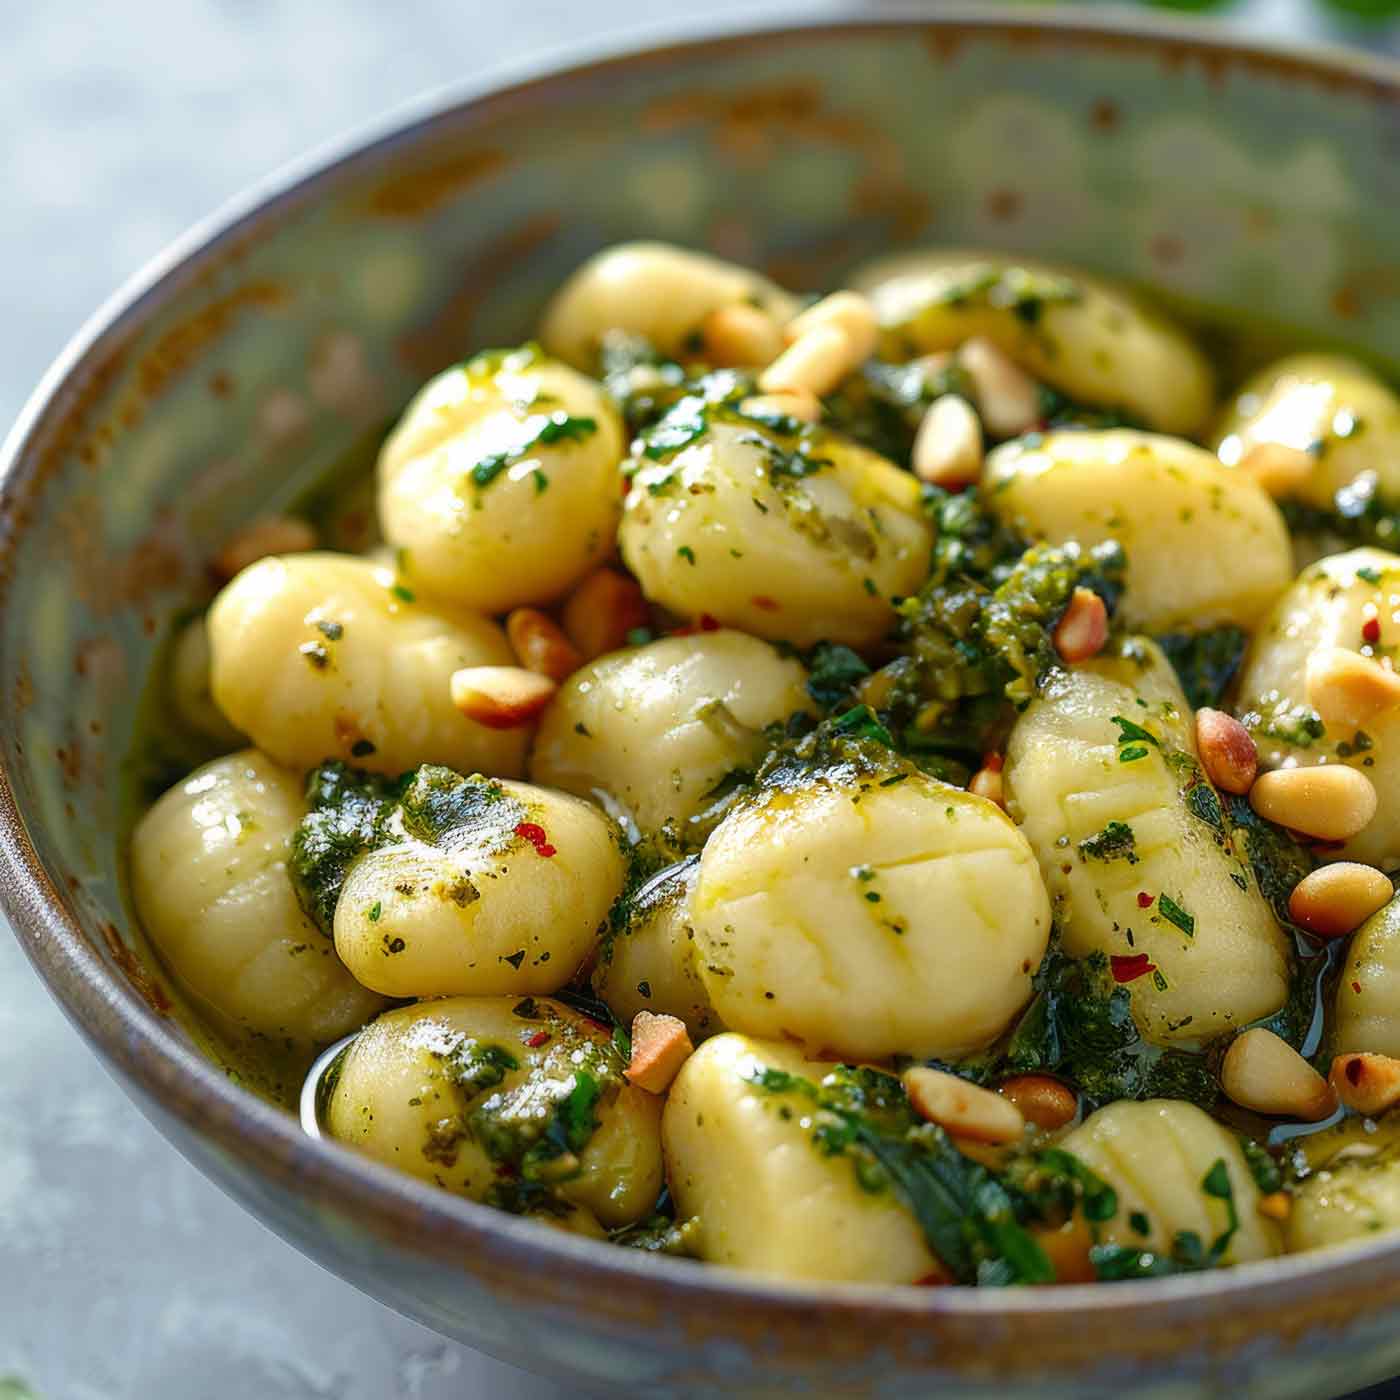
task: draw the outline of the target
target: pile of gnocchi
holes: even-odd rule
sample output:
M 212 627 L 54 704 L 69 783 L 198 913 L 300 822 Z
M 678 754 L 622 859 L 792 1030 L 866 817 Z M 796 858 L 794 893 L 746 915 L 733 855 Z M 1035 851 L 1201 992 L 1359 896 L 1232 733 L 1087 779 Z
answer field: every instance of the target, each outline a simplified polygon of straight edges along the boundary
M 223 586 L 170 650 L 167 695 L 180 727 L 216 755 L 158 798 L 133 830 L 129 873 L 136 912 L 169 971 L 213 1024 L 308 1062 L 345 1038 L 319 1089 L 323 1133 L 451 1193 L 614 1244 L 796 1279 L 993 1286 L 1158 1277 L 1339 1244 L 1400 1222 L 1400 822 L 1400 398 L 1364 365 L 1333 355 L 1289 355 L 1231 389 L 1189 336 L 1133 293 L 1080 272 L 986 252 L 929 251 L 876 262 L 830 296 L 797 296 L 752 271 L 677 247 L 637 242 L 598 253 L 559 289 L 531 343 L 480 353 L 430 381 L 382 443 L 374 483 L 381 540 L 360 556 L 323 551 L 310 520 L 267 517 L 230 539 L 213 564 Z

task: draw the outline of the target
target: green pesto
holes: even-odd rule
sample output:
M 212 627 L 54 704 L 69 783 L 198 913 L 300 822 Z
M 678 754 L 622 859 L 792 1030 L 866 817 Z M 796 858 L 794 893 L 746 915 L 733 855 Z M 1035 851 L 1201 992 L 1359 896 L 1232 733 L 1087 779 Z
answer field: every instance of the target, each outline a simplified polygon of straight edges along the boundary
M 1128 824 L 1116 820 L 1108 822 L 1104 828 L 1093 836 L 1080 841 L 1076 847 L 1084 858 L 1106 861 L 1125 859 L 1130 865 L 1138 863 L 1140 859 L 1136 853 L 1134 832 Z
M 1155 639 L 1173 666 L 1189 704 L 1194 709 L 1220 706 L 1240 666 L 1249 641 L 1248 634 L 1240 628 L 1228 625 L 1196 633 L 1174 633 L 1158 635 Z

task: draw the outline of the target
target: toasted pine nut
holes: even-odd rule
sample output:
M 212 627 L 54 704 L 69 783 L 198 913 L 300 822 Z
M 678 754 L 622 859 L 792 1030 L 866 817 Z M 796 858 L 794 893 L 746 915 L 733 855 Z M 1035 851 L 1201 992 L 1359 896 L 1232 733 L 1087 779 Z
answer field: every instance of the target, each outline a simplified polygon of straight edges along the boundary
M 1010 1100 L 949 1073 L 922 1066 L 905 1069 L 902 1079 L 912 1107 L 925 1119 L 943 1126 L 950 1132 L 979 1142 L 994 1144 L 1018 1140 L 1024 1131 L 1024 1121 L 1020 1111 Z
M 1231 794 L 1242 795 L 1249 792 L 1257 776 L 1258 760 L 1257 747 L 1253 738 L 1242 723 L 1226 713 L 1206 707 L 1197 711 L 1195 722 L 1196 740 L 1201 762 L 1210 781 L 1218 788 Z
M 756 417 L 786 416 L 805 423 L 815 423 L 820 419 L 822 412 L 821 402 L 812 391 L 795 389 L 762 395 L 751 396 L 740 403 L 739 410 L 741 414 Z
M 1256 1207 L 1259 1213 L 1267 1218 L 1280 1223 L 1286 1222 L 1292 1211 L 1292 1197 L 1285 1192 L 1280 1191 L 1261 1196 Z
M 1275 770 L 1258 776 L 1249 793 L 1250 804 L 1260 816 L 1301 833 L 1325 841 L 1345 841 L 1363 831 L 1375 815 L 1378 803 L 1376 790 L 1364 773 L 1338 764 Z
M 1317 1121 L 1327 1117 L 1336 1109 L 1336 1096 L 1326 1080 L 1288 1043 L 1266 1028 L 1258 1027 L 1242 1032 L 1231 1044 L 1221 1065 L 1221 1085 L 1225 1094 L 1236 1104 L 1261 1114 Z
M 1378 870 L 1368 865 L 1351 862 L 1339 862 L 1323 866 L 1303 878 L 1294 888 L 1289 899 L 1289 915 L 1302 927 L 1324 938 L 1336 938 L 1351 933 L 1373 914 L 1390 902 L 1393 892 L 1391 881 Z
M 1400 706 L 1400 675 L 1378 661 L 1353 650 L 1337 647 L 1322 647 L 1311 653 L 1306 664 L 1306 696 L 1326 725 L 1354 729 L 1363 727 L 1380 715 Z
M 1051 1131 L 1064 1127 L 1074 1119 L 1078 1111 L 1078 1100 L 1076 1094 L 1057 1079 L 1044 1075 L 1027 1074 L 1013 1077 L 1000 1084 L 997 1091 L 1014 1104 L 1025 1119 L 1040 1129 Z
M 765 393 L 805 390 L 818 396 L 830 393 L 859 362 L 851 343 L 845 333 L 834 325 L 822 325 L 813 329 L 794 342 L 762 372 L 758 380 L 758 388 Z
M 586 661 L 623 647 L 631 630 L 646 626 L 650 619 L 641 589 L 634 579 L 615 570 L 600 568 L 583 580 L 564 604 L 562 615 L 563 629 Z
M 247 567 L 265 557 L 313 551 L 317 544 L 316 532 L 307 522 L 293 517 L 273 516 L 250 522 L 231 537 L 214 557 L 211 567 L 215 575 L 222 580 L 230 579 Z
M 469 719 L 493 729 L 513 729 L 532 723 L 559 689 L 550 678 L 522 668 L 503 666 L 467 667 L 454 673 L 450 681 L 452 703 Z
M 973 775 L 969 783 L 968 791 L 973 794 L 990 800 L 1003 808 L 1005 804 L 1004 791 L 1004 778 L 1000 768 L 984 766 Z
M 742 367 L 767 365 L 781 353 L 784 345 L 784 336 L 774 319 L 764 311 L 744 303 L 734 303 L 714 310 L 702 321 L 701 334 L 706 362 L 717 367 Z
M 507 636 L 519 662 L 525 669 L 548 677 L 556 682 L 561 682 L 582 664 L 582 656 L 558 625 L 544 613 L 535 609 L 521 608 L 510 613 L 506 620 Z
M 1400 1101 L 1400 1060 L 1386 1055 L 1370 1053 L 1355 1053 L 1336 1056 L 1332 1063 L 1329 1078 L 1337 1096 L 1345 1106 L 1370 1117 L 1384 1112 Z
M 1273 442 L 1260 442 L 1251 447 L 1238 462 L 1238 469 L 1247 473 L 1274 499 L 1283 499 L 1297 494 L 1310 480 L 1317 466 L 1316 459 L 1305 450 Z
M 816 328 L 832 326 L 843 332 L 848 340 L 853 364 L 860 364 L 874 352 L 878 336 L 878 323 L 873 305 L 864 295 L 850 291 L 841 291 L 825 297 L 794 317 L 783 330 L 783 338 L 791 345 Z
M 966 400 L 955 394 L 944 394 L 934 401 L 923 415 L 912 447 L 912 464 L 915 475 L 922 481 L 952 489 L 972 484 L 980 476 L 984 459 L 981 424 L 974 409 Z
M 957 355 L 958 363 L 972 381 L 976 403 L 983 424 L 991 436 L 1003 439 L 1017 437 L 1033 428 L 1041 417 L 1039 386 L 991 341 L 983 337 L 973 337 L 960 346 Z
M 653 1094 L 664 1093 L 694 1048 L 683 1021 L 669 1015 L 659 1015 L 643 1010 L 634 1017 L 631 1029 L 631 1056 L 625 1075 L 630 1083 Z
M 1108 637 L 1108 619 L 1106 606 L 1102 598 L 1092 590 L 1079 586 L 1074 589 L 1068 607 L 1053 630 L 1052 639 L 1060 658 L 1068 664 L 1074 664 L 1094 657 L 1101 651 Z

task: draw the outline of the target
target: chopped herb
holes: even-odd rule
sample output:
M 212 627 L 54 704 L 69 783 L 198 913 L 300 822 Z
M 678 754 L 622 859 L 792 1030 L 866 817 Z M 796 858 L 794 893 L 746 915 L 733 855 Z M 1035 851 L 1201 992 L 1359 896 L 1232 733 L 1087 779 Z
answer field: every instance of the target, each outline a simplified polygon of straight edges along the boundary
M 1248 644 L 1248 634 L 1236 626 L 1222 626 L 1204 632 L 1164 634 L 1155 638 L 1170 661 L 1192 708 L 1219 707 L 1241 663 Z
M 378 922 L 381 916 L 382 910 L 382 902 L 376 901 L 370 909 L 368 913 L 368 918 L 370 922 Z
M 1173 900 L 1170 896 L 1164 892 L 1159 895 L 1158 904 L 1162 916 L 1184 932 L 1188 938 L 1194 937 L 1195 927 L 1195 918 Z
M 676 554 L 693 566 L 696 562 L 696 558 L 693 550 L 690 546 L 683 546 L 677 547 Z
M 1122 716 L 1111 716 L 1111 721 L 1119 730 L 1119 736 L 1117 742 L 1121 744 L 1131 741 L 1149 744 L 1155 747 L 1160 747 L 1160 741 L 1147 730 L 1134 722 Z
M 469 472 L 470 479 L 479 489 L 488 486 L 509 466 L 527 458 L 534 448 L 564 442 L 581 442 L 597 431 L 597 421 L 590 417 L 574 417 L 561 409 L 547 414 L 532 414 L 523 422 L 521 438 L 510 447 L 483 458 Z M 542 491 L 548 483 L 540 484 L 541 474 L 536 470 L 536 492 Z
M 1135 850 L 1135 836 L 1131 827 L 1121 821 L 1110 821 L 1100 832 L 1079 842 L 1077 848 L 1083 857 L 1108 861 L 1125 858 L 1130 865 L 1138 863 L 1139 858 Z

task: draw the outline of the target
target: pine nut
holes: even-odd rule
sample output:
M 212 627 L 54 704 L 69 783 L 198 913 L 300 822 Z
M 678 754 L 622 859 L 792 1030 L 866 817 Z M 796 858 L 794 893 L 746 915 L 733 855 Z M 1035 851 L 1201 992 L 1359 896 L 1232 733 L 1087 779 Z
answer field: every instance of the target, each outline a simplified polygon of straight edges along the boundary
M 943 1127 L 949 1131 L 977 1142 L 993 1144 L 1016 1141 L 1023 1135 L 1024 1123 L 1020 1110 L 1008 1099 L 952 1074 L 922 1066 L 906 1069 L 902 1077 L 911 1105 L 920 1116 Z
M 1280 1191 L 1261 1196 L 1256 1207 L 1259 1213 L 1269 1219 L 1282 1223 L 1287 1221 L 1292 1211 L 1292 1198 L 1285 1192 Z
M 582 656 L 558 625 L 544 613 L 535 609 L 521 608 L 510 613 L 506 620 L 507 636 L 519 662 L 525 669 L 548 677 L 556 682 L 561 682 L 582 664 Z
M 969 782 L 968 791 L 973 794 L 987 799 L 1004 808 L 1005 804 L 1003 775 L 1000 768 L 984 767 L 974 774 Z
M 836 327 L 847 337 L 854 365 L 863 362 L 874 352 L 878 336 L 878 322 L 874 308 L 867 297 L 851 291 L 841 291 L 825 297 L 794 317 L 784 329 L 784 339 L 791 345 L 818 327 Z
M 625 1075 L 630 1083 L 653 1094 L 660 1094 L 665 1092 L 694 1048 L 684 1023 L 674 1016 L 653 1013 L 643 1010 L 636 1013 L 631 1028 L 631 1056 Z
M 991 341 L 983 337 L 973 337 L 960 346 L 957 356 L 958 363 L 972 381 L 976 403 L 983 424 L 991 436 L 1001 439 L 1017 437 L 1033 428 L 1042 418 L 1039 385 L 1015 364 Z
M 1375 1116 L 1393 1107 L 1400 1099 L 1400 1060 L 1383 1054 L 1359 1053 L 1340 1055 L 1333 1059 L 1329 1078 L 1336 1095 L 1347 1108 L 1368 1116 Z
M 1293 920 L 1312 933 L 1325 938 L 1341 937 L 1352 932 L 1373 914 L 1390 902 L 1393 892 L 1391 881 L 1378 870 L 1368 865 L 1351 862 L 1338 862 L 1323 866 L 1309 874 L 1294 887 L 1289 900 L 1289 913 Z
M 1108 617 L 1105 603 L 1097 593 L 1083 586 L 1074 588 L 1068 607 L 1053 630 L 1052 638 L 1056 651 L 1068 665 L 1090 659 L 1101 651 L 1108 637 Z
M 1196 713 L 1195 726 L 1197 747 L 1202 765 L 1209 779 L 1218 788 L 1234 795 L 1243 795 L 1249 792 L 1257 777 L 1258 757 L 1256 742 L 1242 723 L 1224 712 L 1209 708 L 1202 708 Z
M 815 394 L 808 390 L 790 390 L 762 395 L 751 396 L 740 403 L 739 410 L 741 414 L 756 418 L 779 417 L 789 417 L 805 423 L 815 423 L 820 419 L 822 412 L 821 402 Z
M 1225 1094 L 1238 1105 L 1264 1115 L 1296 1118 L 1305 1121 L 1318 1121 L 1329 1116 L 1336 1108 L 1336 1095 L 1328 1083 L 1294 1048 L 1268 1029 L 1258 1027 L 1242 1032 L 1231 1044 L 1221 1065 L 1221 1085 Z
M 1058 1229 L 1043 1225 L 1031 1225 L 1031 1232 L 1051 1262 L 1057 1283 L 1093 1283 L 1099 1276 L 1092 1263 L 1090 1252 L 1096 1241 L 1081 1213 L 1077 1212 Z
M 275 516 L 253 521 L 235 533 L 214 557 L 211 567 L 216 577 L 224 581 L 231 579 L 245 568 L 265 557 L 312 551 L 318 546 L 316 532 L 307 522 L 293 517 Z
M 586 661 L 624 647 L 629 631 L 647 626 L 650 618 L 640 586 L 629 576 L 608 568 L 600 568 L 583 580 L 564 604 L 562 612 L 562 628 Z
M 1317 463 L 1315 458 L 1307 451 L 1279 443 L 1261 442 L 1251 447 L 1240 460 L 1237 469 L 1247 473 L 1274 499 L 1284 499 L 1295 495 L 1304 488 L 1313 476 Z
M 974 409 L 966 400 L 955 394 L 945 394 L 935 400 L 924 414 L 916 434 L 912 450 L 912 465 L 915 474 L 920 480 L 952 490 L 971 484 L 980 477 L 984 459 L 981 424 Z
M 1249 791 L 1249 803 L 1260 816 L 1305 835 L 1324 841 L 1345 841 L 1363 831 L 1375 815 L 1378 800 L 1376 790 L 1363 773 L 1336 763 L 1318 766 L 1281 769 L 1260 775 Z
M 1325 725 L 1351 729 L 1361 728 L 1374 721 L 1376 717 L 1400 706 L 1400 675 L 1378 661 L 1353 650 L 1337 647 L 1324 647 L 1311 652 L 1306 665 L 1306 693 L 1309 704 L 1317 711 Z
M 805 390 L 819 396 L 830 393 L 859 362 L 845 333 L 833 325 L 816 327 L 794 342 L 762 372 L 758 380 L 758 388 L 765 393 Z
M 997 1092 L 1014 1104 L 1025 1119 L 1042 1130 L 1051 1131 L 1064 1127 L 1076 1117 L 1078 1110 L 1078 1101 L 1075 1093 L 1058 1080 L 1044 1075 L 1020 1075 L 1007 1080 L 1000 1085 Z
M 503 666 L 467 667 L 454 673 L 450 681 L 452 703 L 468 718 L 491 729 L 510 729 L 525 726 L 537 717 L 557 692 L 557 684 L 547 677 L 522 668 Z
M 781 353 L 784 345 L 783 334 L 771 316 L 759 309 L 743 302 L 714 309 L 702 322 L 701 335 L 705 360 L 715 367 L 746 367 L 767 365 Z

